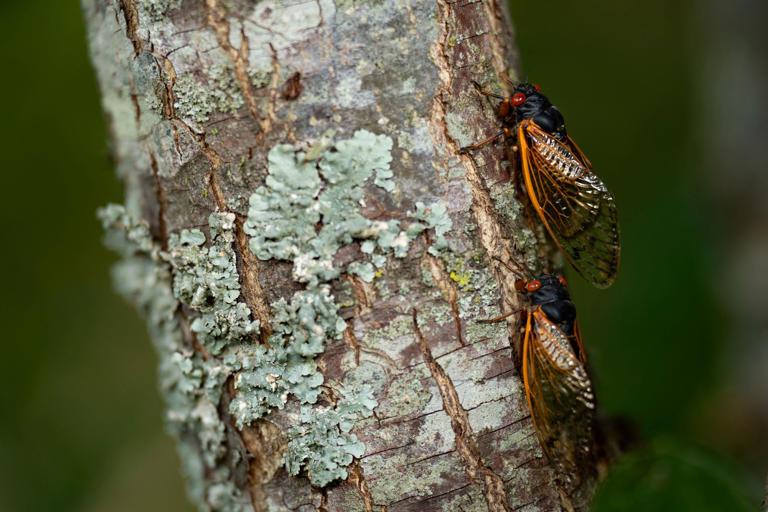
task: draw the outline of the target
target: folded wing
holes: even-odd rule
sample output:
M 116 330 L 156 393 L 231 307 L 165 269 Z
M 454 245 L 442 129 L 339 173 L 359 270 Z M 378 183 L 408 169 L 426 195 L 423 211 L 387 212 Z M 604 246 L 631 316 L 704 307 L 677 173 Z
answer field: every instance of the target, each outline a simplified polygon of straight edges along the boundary
M 565 334 L 539 310 L 534 310 L 528 315 L 523 351 L 523 369 L 524 383 L 535 429 L 543 450 L 553 464 L 566 485 L 575 487 L 580 481 L 579 476 L 583 468 L 589 467 L 588 461 L 591 456 L 592 430 L 595 407 L 595 400 L 590 380 L 584 365 L 574 353 Z
M 526 189 L 533 205 L 550 235 L 573 267 L 586 279 L 598 287 L 607 287 L 613 282 L 618 268 L 620 251 L 617 208 L 612 194 L 593 172 L 589 163 L 575 144 L 570 141 L 566 144 L 554 138 L 531 121 L 524 121 L 519 127 L 518 136 L 521 148 L 522 170 Z

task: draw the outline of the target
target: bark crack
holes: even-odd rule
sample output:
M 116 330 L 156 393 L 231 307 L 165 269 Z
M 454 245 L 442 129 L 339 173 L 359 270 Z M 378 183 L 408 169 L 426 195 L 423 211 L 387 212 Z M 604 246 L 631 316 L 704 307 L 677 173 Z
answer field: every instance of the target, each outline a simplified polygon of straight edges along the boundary
M 432 254 L 426 253 L 429 268 L 432 276 L 439 288 L 447 295 L 447 299 L 452 311 L 452 315 L 456 331 L 457 338 L 461 346 L 466 346 L 466 342 L 462 334 L 462 325 L 459 313 L 457 298 L 458 293 L 454 282 L 450 278 L 444 267 L 437 257 L 433 256 Z
M 446 119 L 446 106 L 443 96 L 450 97 L 459 93 L 454 87 L 451 60 L 446 51 L 449 45 L 449 26 L 448 21 L 451 17 L 451 4 L 444 0 L 437 0 L 438 8 L 437 18 L 440 35 L 430 48 L 430 55 L 437 68 L 439 77 L 442 83 L 434 99 L 430 122 L 433 137 L 439 146 L 446 146 L 450 155 L 458 155 L 466 171 L 465 176 L 473 198 L 471 208 L 480 237 L 480 242 L 489 256 L 490 266 L 500 286 L 501 296 L 504 303 L 515 309 L 520 306 L 520 299 L 514 288 L 514 276 L 504 270 L 498 259 L 513 267 L 513 251 L 514 243 L 506 236 L 493 200 L 475 162 L 469 155 L 459 155 L 459 144 L 451 136 Z M 519 338 L 517 326 L 518 320 L 514 318 L 510 321 L 509 330 L 517 348 Z M 500 48 L 497 52 L 503 53 L 503 45 L 498 39 L 501 33 L 488 34 L 489 39 Z
M 161 241 L 161 246 L 163 250 L 167 250 L 167 241 L 168 237 L 165 216 L 167 209 L 167 200 L 165 190 L 162 186 L 159 177 L 159 170 L 156 158 L 154 152 L 150 151 L 149 153 L 150 159 L 150 164 L 152 171 L 158 205 L 158 235 Z
M 365 507 L 365 512 L 374 512 L 372 495 L 362 469 L 358 460 L 355 460 L 350 468 L 347 481 L 354 484 L 360 495 Z
M 362 459 L 373 456 L 382 454 L 383 453 L 391 451 L 398 450 L 409 447 L 409 446 L 413 445 L 414 441 L 410 441 L 403 445 L 399 446 L 389 447 L 373 452 L 364 454 L 360 459 Z
M 531 418 L 530 414 L 525 416 L 492 430 L 488 430 L 478 435 L 477 438 L 479 438 L 490 435 L 494 433 L 502 430 L 514 425 L 530 419 Z
M 241 28 L 241 43 L 239 48 L 235 48 L 230 41 L 230 25 L 226 17 L 225 11 L 220 5 L 218 0 L 206 0 L 206 4 L 209 13 L 208 20 L 209 25 L 213 28 L 216 34 L 219 46 L 229 55 L 233 63 L 237 80 L 251 116 L 260 124 L 263 135 L 269 131 L 270 123 L 268 119 L 263 119 L 259 112 L 253 88 L 248 72 L 249 40 Z
M 417 309 L 413 308 L 413 328 L 420 345 L 424 360 L 437 385 L 441 395 L 445 412 L 449 416 L 455 436 L 455 445 L 457 451 L 464 461 L 466 470 L 471 480 L 476 483 L 478 479 L 482 481 L 486 503 L 490 512 L 509 512 L 506 500 L 503 481 L 492 469 L 484 465 L 477 449 L 472 440 L 473 435 L 467 412 L 461 404 L 453 382 L 442 367 L 433 356 L 418 323 Z
M 284 437 L 283 431 L 276 424 L 263 419 L 241 429 L 241 437 L 248 455 L 248 467 L 249 490 L 254 506 L 255 512 L 260 512 L 266 509 L 267 492 L 264 488 L 265 484 L 269 483 L 282 465 L 283 455 L 287 446 Z M 236 431 L 236 426 L 232 424 Z
M 268 339 L 272 332 L 270 321 L 270 309 L 258 277 L 259 269 L 259 262 L 250 250 L 247 235 L 243 229 L 244 219 L 237 214 L 235 225 L 236 251 L 243 270 L 240 274 L 244 301 L 255 317 L 259 319 L 260 325 L 259 337 L 262 344 L 268 344 Z M 204 134 L 199 134 L 177 116 L 174 105 L 173 85 L 176 75 L 172 62 L 162 55 L 156 56 L 163 60 L 162 71 L 169 77 L 163 96 L 163 109 L 166 116 L 174 127 L 180 127 L 190 135 L 209 162 L 210 166 L 210 171 L 206 179 L 206 185 L 210 190 L 217 208 L 223 212 L 230 212 L 227 206 L 225 197 L 217 182 L 217 171 L 222 167 L 222 159 L 218 154 L 207 142 Z M 178 136 L 175 132 L 175 136 L 178 146 Z
M 371 305 L 373 304 L 375 297 L 375 293 L 370 285 L 358 277 L 350 274 L 345 274 L 344 278 L 351 284 L 353 293 L 358 304 L 355 307 L 355 317 L 361 316 L 371 311 Z
M 139 127 L 140 123 L 141 111 L 138 99 L 138 95 L 133 91 L 130 96 L 134 109 L 135 117 L 134 117 L 137 127 Z
M 440 412 L 440 410 L 436 410 L 414 416 L 403 418 L 399 416 L 390 416 L 383 418 L 379 418 L 381 423 L 387 425 L 398 425 L 411 422 L 416 421 L 427 416 Z M 394 418 L 396 418 L 392 421 L 387 422 L 389 423 L 383 423 Z
M 484 0 L 483 5 L 489 23 L 491 27 L 490 33 L 491 35 L 488 40 L 491 47 L 492 63 L 496 75 L 500 77 L 508 77 L 507 72 L 508 68 L 505 48 L 501 41 L 500 36 L 504 32 L 503 17 L 502 10 L 497 0 Z M 509 89 L 509 85 L 508 80 L 501 80 L 505 88 Z M 512 91 L 507 90 L 508 94 Z M 494 35 L 500 35 L 495 37 Z
M 473 485 L 473 484 L 469 483 L 454 489 L 451 489 L 442 493 L 428 496 L 420 500 L 416 503 L 425 503 L 432 500 L 436 499 L 452 494 L 456 493 Z
M 355 353 L 355 367 L 359 366 L 360 362 L 360 351 L 361 351 L 359 343 L 355 336 L 353 327 L 351 322 L 355 319 L 354 318 L 346 322 L 346 327 L 343 333 L 343 337 L 345 341 Z
M 253 313 L 260 321 L 260 334 L 261 342 L 268 345 L 268 338 L 272 335 L 272 330 L 270 320 L 271 314 L 269 305 L 266 299 L 266 296 L 258 277 L 260 268 L 260 264 L 255 256 L 250 249 L 247 235 L 244 230 L 244 220 L 239 214 L 236 218 L 236 240 L 240 255 L 243 268 L 243 293 L 245 301 Z
M 163 88 L 161 96 L 161 100 L 163 113 L 166 119 L 170 120 L 174 139 L 174 148 L 176 149 L 177 157 L 181 158 L 182 154 L 180 146 L 178 127 L 175 121 L 178 117 L 175 110 L 173 89 L 177 76 L 173 65 L 166 55 L 154 54 L 158 71 L 163 78 L 162 82 Z
M 271 129 L 272 123 L 276 118 L 276 101 L 278 89 L 280 72 L 280 65 L 277 52 L 271 42 L 269 43 L 269 47 L 271 54 L 271 64 L 273 68 L 272 78 L 270 84 L 268 108 L 267 112 L 268 114 L 264 124 L 264 132 L 267 133 Z
M 118 0 L 120 10 L 122 11 L 125 24 L 126 35 L 133 45 L 135 57 L 137 56 L 143 51 L 143 45 L 137 34 L 139 17 L 137 8 L 134 0 Z

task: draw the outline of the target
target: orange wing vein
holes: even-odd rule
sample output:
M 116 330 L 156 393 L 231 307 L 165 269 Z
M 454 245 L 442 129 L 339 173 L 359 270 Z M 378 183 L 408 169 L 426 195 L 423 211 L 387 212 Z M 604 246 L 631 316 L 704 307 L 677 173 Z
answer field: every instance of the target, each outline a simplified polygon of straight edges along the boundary
M 526 393 L 536 433 L 543 450 L 567 485 L 578 485 L 580 471 L 590 455 L 592 439 L 592 428 L 595 406 L 595 401 L 590 380 L 584 365 L 575 355 L 566 335 L 537 308 L 527 314 L 523 352 L 523 376 Z
M 618 268 L 620 252 L 617 208 L 612 194 L 593 172 L 590 164 L 578 147 L 569 140 L 568 144 L 564 144 L 543 130 L 529 119 L 519 124 L 518 133 L 524 182 L 529 198 L 548 232 L 566 258 L 578 273 L 594 285 L 601 288 L 610 286 L 614 279 Z

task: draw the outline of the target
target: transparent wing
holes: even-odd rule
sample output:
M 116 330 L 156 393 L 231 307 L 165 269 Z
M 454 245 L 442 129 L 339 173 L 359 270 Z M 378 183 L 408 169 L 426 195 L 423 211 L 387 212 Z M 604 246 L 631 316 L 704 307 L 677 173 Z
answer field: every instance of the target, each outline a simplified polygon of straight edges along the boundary
M 574 334 L 573 341 L 571 344 L 572 349 L 574 350 L 577 357 L 587 371 L 587 374 L 589 374 L 589 367 L 587 363 L 582 337 L 578 320 L 577 318 L 574 322 Z
M 589 163 L 575 144 L 570 141 L 567 145 L 554 138 L 531 121 L 523 121 L 518 130 L 518 137 L 521 150 L 522 170 L 527 192 L 545 227 L 566 258 L 578 273 L 597 287 L 608 287 L 613 282 L 618 268 L 620 251 L 617 209 L 612 195 L 602 182 L 593 172 Z
M 567 486 L 578 486 L 580 473 L 589 467 L 592 439 L 592 428 L 595 406 L 595 400 L 590 381 L 584 366 L 575 355 L 565 334 L 539 310 L 534 310 L 528 316 L 523 351 L 523 369 L 524 383 L 535 429 L 543 450 Z

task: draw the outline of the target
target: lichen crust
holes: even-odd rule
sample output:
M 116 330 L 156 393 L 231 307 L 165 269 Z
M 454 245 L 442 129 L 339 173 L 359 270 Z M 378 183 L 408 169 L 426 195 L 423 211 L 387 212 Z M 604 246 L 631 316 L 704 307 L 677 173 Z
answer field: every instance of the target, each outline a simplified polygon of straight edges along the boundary
M 349 138 L 330 143 L 325 137 L 319 141 L 319 149 L 299 150 L 290 145 L 278 145 L 269 152 L 266 182 L 251 195 L 244 230 L 249 237 L 249 248 L 261 260 L 283 260 L 292 262 L 292 277 L 306 288 L 295 293 L 289 300 L 281 299 L 272 305 L 274 316 L 270 349 L 256 349 L 260 354 L 235 379 L 237 394 L 229 408 L 239 425 L 245 425 L 268 413 L 270 407 L 283 407 L 289 395 L 297 396 L 303 405 L 287 435 L 286 467 L 292 475 L 303 469 L 314 485 L 323 486 L 336 479 L 346 478 L 348 464 L 364 453 L 364 445 L 350 432 L 356 420 L 369 417 L 377 403 L 370 392 L 350 393 L 339 383 L 344 398 L 333 408 L 309 407 L 317 401 L 324 378 L 317 371 L 313 358 L 322 352 L 325 340 L 340 337 L 347 324 L 338 315 L 339 306 L 330 292 L 330 283 L 344 273 L 358 276 L 364 281 L 372 283 L 390 255 L 400 259 L 407 255 L 410 242 L 424 230 L 434 228 L 437 236 L 436 250 L 446 245 L 444 234 L 451 227 L 445 205 L 438 202 L 428 207 L 419 202 L 405 227 L 398 220 L 380 221 L 368 219 L 360 211 L 368 181 L 388 192 L 395 188 L 390 167 L 393 142 L 389 136 L 358 130 Z M 365 261 L 353 261 L 343 267 L 334 258 L 340 249 L 356 242 Z M 292 373 L 285 373 L 291 363 L 296 368 Z M 263 384 L 268 376 L 271 389 Z

